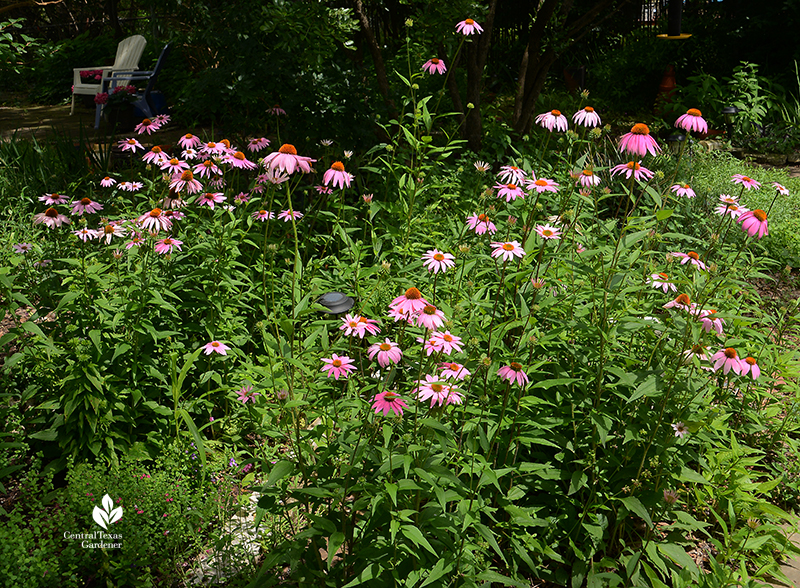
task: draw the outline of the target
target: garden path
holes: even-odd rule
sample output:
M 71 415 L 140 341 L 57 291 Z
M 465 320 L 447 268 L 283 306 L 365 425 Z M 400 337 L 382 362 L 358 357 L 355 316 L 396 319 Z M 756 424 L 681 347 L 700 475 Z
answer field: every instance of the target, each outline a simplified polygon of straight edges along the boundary
M 781 570 L 791 582 L 788 586 L 792 588 L 800 588 L 800 557 L 786 560 L 781 566 Z M 800 545 L 800 531 L 796 526 L 790 535 L 790 538 L 796 545 Z M 775 588 L 785 588 L 787 584 L 776 582 L 769 584 Z

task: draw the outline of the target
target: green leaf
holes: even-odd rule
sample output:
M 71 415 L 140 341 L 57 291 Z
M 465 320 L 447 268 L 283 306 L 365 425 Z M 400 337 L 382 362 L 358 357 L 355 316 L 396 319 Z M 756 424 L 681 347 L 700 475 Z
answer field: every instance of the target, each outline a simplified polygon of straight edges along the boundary
M 658 551 L 667 557 L 677 565 L 689 570 L 694 578 L 698 571 L 695 563 L 682 547 L 679 545 L 671 543 L 658 544 Z
M 380 564 L 370 564 L 363 570 L 350 582 L 341 588 L 353 588 L 357 586 L 360 586 L 369 580 L 379 576 L 385 570 Z
M 620 500 L 629 511 L 635 514 L 645 521 L 651 529 L 653 525 L 652 519 L 644 506 L 637 497 L 628 497 L 620 499 Z
M 403 525 L 401 528 L 401 532 L 417 546 L 422 546 L 435 556 L 439 556 L 417 527 L 412 525 Z
M 683 482 L 691 482 L 703 484 L 710 484 L 702 475 L 695 471 L 689 468 L 684 465 L 681 468 L 680 474 L 676 476 L 677 480 Z
M 193 438 L 201 460 L 203 475 L 205 475 L 206 463 L 206 453 L 203 438 L 200 434 L 193 420 L 186 410 L 182 409 L 178 409 L 176 417 L 180 416 L 187 426 Z
M 513 586 L 521 588 L 528 588 L 531 584 L 520 582 L 491 570 L 485 570 L 476 576 L 476 579 L 490 582 L 497 583 L 501 586 Z
M 345 535 L 340 531 L 335 531 L 330 537 L 328 543 L 328 555 L 327 559 L 328 569 L 331 569 L 334 556 L 345 541 Z
M 284 477 L 294 471 L 294 466 L 290 461 L 282 460 L 275 464 L 271 469 L 265 486 L 271 486 Z

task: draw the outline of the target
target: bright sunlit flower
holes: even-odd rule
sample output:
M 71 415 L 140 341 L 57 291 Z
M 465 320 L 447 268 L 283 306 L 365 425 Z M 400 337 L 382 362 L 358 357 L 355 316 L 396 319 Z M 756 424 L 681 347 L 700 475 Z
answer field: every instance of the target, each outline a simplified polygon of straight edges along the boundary
M 789 190 L 785 187 L 777 182 L 773 182 L 771 185 L 782 195 L 789 195 Z
M 470 229 L 474 230 L 476 234 L 481 235 L 487 232 L 491 235 L 497 231 L 496 226 L 491 222 L 486 214 L 476 214 L 478 215 L 473 215 L 467 218 L 467 225 Z
M 578 178 L 576 185 L 579 184 L 585 188 L 591 188 L 600 184 L 601 181 L 599 176 L 595 175 L 591 169 L 583 169 Z
M 750 211 L 747 208 L 736 204 L 720 204 L 714 209 L 715 213 L 722 215 L 728 215 L 736 219 L 740 219 L 741 215 Z
M 740 216 L 738 220 L 741 224 L 742 229 L 751 237 L 761 238 L 769 234 L 766 213 L 760 209 L 746 212 Z
M 255 397 L 261 395 L 257 392 L 253 392 L 253 386 L 247 385 L 242 387 L 242 388 L 235 392 L 237 395 L 237 400 L 238 400 L 245 404 L 249 401 L 255 403 L 256 398 Z
M 434 306 L 429 304 L 424 307 L 421 311 L 412 315 L 416 325 L 431 330 L 435 330 L 443 326 L 445 321 L 445 316 L 443 312 Z
M 247 147 L 250 152 L 259 152 L 269 146 L 270 142 L 269 140 L 263 137 L 258 138 L 251 138 L 248 142 Z
M 471 375 L 471 372 L 463 365 L 456 362 L 440 363 L 441 376 L 447 379 L 453 379 L 462 380 Z
M 669 277 L 666 273 L 655 273 L 650 275 L 650 278 L 645 282 L 653 287 L 662 289 L 665 294 L 669 291 L 677 292 L 677 287 L 673 283 L 668 281 Z
M 61 214 L 53 207 L 49 207 L 44 212 L 34 215 L 33 224 L 44 224 L 50 228 L 54 228 L 59 227 L 63 224 L 70 224 L 70 220 L 65 215 Z
M 475 167 L 477 171 L 483 173 L 490 170 L 491 169 L 491 165 L 483 161 L 475 161 L 474 163 L 474 167 Z
M 662 306 L 667 309 L 673 308 L 677 308 L 693 314 L 695 313 L 696 303 L 692 303 L 690 297 L 686 294 L 680 294 L 673 300 Z
M 516 383 L 518 386 L 523 387 L 529 383 L 529 378 L 523 369 L 521 364 L 513 362 L 510 365 L 499 368 L 497 372 L 501 379 L 507 380 L 510 383 Z
M 706 121 L 702 117 L 701 111 L 697 109 L 691 108 L 683 115 L 678 118 L 675 123 L 675 127 L 684 130 L 688 132 L 693 131 L 699 133 L 708 133 L 708 126 Z
M 403 400 L 393 391 L 386 391 L 375 395 L 372 402 L 372 407 L 375 411 L 375 414 L 382 412 L 384 416 L 388 416 L 389 411 L 398 416 L 403 416 L 403 410 L 408 407 L 407 403 Z
M 456 27 L 457 32 L 461 33 L 466 36 L 469 36 L 475 33 L 479 34 L 483 32 L 482 27 L 471 18 L 468 18 L 463 21 L 459 22 Z
M 523 199 L 525 195 L 521 188 L 515 184 L 511 183 L 507 184 L 496 184 L 493 188 L 499 190 L 498 197 L 505 197 L 507 202 L 510 202 L 519 197 Z
M 172 158 L 162 162 L 160 169 L 167 172 L 171 174 L 180 174 L 184 171 L 189 169 L 189 164 L 183 161 L 176 158 Z
M 538 193 L 549 192 L 557 192 L 559 188 L 559 184 L 550 179 L 544 178 L 539 178 L 527 181 L 526 186 L 529 190 L 534 190 Z
M 732 182 L 739 184 L 745 187 L 748 191 L 751 189 L 758 189 L 762 186 L 758 181 L 747 176 L 740 174 L 734 174 L 732 177 Z
M 352 174 L 346 172 L 343 163 L 339 161 L 335 161 L 331 166 L 323 175 L 323 182 L 325 186 L 327 186 L 332 183 L 334 188 L 338 187 L 342 189 L 349 187 L 353 178 Z
M 215 208 L 215 204 L 220 204 L 227 199 L 221 191 L 216 193 L 204 193 L 199 196 L 196 201 L 198 205 L 203 206 L 203 205 L 207 206 L 213 210 Z
M 202 347 L 203 350 L 206 355 L 210 355 L 212 353 L 217 353 L 221 355 L 227 355 L 227 351 L 231 348 L 219 341 L 215 340 L 208 343 Z
M 632 127 L 630 132 L 621 137 L 619 143 L 619 149 L 640 157 L 645 157 L 648 152 L 654 155 L 661 150 L 654 138 L 650 134 L 649 128 L 644 123 L 637 123 Z
M 742 375 L 746 375 L 750 374 L 753 380 L 755 380 L 761 375 L 761 371 L 757 363 L 755 358 L 749 356 L 743 359 L 741 363 L 742 369 Z
M 179 192 L 185 188 L 188 194 L 193 194 L 201 191 L 203 188 L 199 181 L 195 180 L 193 174 L 190 170 L 186 170 L 182 174 L 173 176 L 169 185 L 169 189 Z
M 743 370 L 743 360 L 740 359 L 735 349 L 730 347 L 722 349 L 713 355 L 710 360 L 713 362 L 713 367 L 714 371 L 718 371 L 721 367 L 723 369 L 723 373 L 727 375 L 732 370 L 737 374 L 741 374 Z
M 422 257 L 423 264 L 427 269 L 435 274 L 440 271 L 444 273 L 447 269 L 455 266 L 455 257 L 451 254 L 442 252 L 437 249 L 430 250 L 425 254 Z
M 274 213 L 269 211 L 264 210 L 260 210 L 253 213 L 252 216 L 253 219 L 263 222 L 269 220 L 274 219 L 275 217 Z
M 144 147 L 134 138 L 129 138 L 118 141 L 118 145 L 122 151 L 131 151 L 135 153 L 137 149 L 144 150 Z
M 548 112 L 540 114 L 535 118 L 535 122 L 552 133 L 553 130 L 565 132 L 568 128 L 568 119 L 558 110 L 555 109 Z
M 437 58 L 433 58 L 423 64 L 422 69 L 432 75 L 435 73 L 440 74 L 444 74 L 446 70 L 445 62 Z
M 118 182 L 114 179 L 110 177 L 107 176 L 103 178 L 100 183 L 101 187 L 106 187 L 104 188 L 111 187 Z
M 430 399 L 430 406 L 438 405 L 457 404 L 461 403 L 461 395 L 453 385 L 441 380 L 437 377 L 432 375 L 425 375 L 423 380 L 417 381 L 417 386 L 412 390 L 412 394 L 416 394 L 420 401 L 424 401 Z
M 462 341 L 460 337 L 453 335 L 447 330 L 443 332 L 438 332 L 438 331 L 431 333 L 430 338 L 434 342 L 436 346 L 440 347 L 442 352 L 446 355 L 450 355 L 453 351 L 458 352 L 462 351 L 461 345 Z
M 684 196 L 688 198 L 695 198 L 696 194 L 690 186 L 689 184 L 676 184 L 671 187 L 671 191 L 675 192 L 677 196 Z
M 497 175 L 500 183 L 511 183 L 519 185 L 525 184 L 527 177 L 526 171 L 516 166 L 502 166 Z
M 196 148 L 202 144 L 202 142 L 200 138 L 191 134 L 186 134 L 180 138 L 178 142 L 180 146 L 184 149 L 192 149 Z
M 161 230 L 165 231 L 170 229 L 172 225 L 172 221 L 164 215 L 162 209 L 158 208 L 154 208 L 149 212 L 144 214 L 137 218 L 136 223 L 142 226 L 143 229 L 157 232 Z
M 175 249 L 180 252 L 183 242 L 173 238 L 168 237 L 157 241 L 154 247 L 154 252 L 161 254 L 169 254 Z M 208 350 L 206 354 L 210 353 Z M 223 345 L 223 347 L 228 348 Z
M 713 316 L 718 312 L 714 309 L 710 309 L 706 310 L 700 310 L 697 316 L 701 321 L 703 329 L 708 334 L 713 329 L 718 335 L 722 336 L 725 322 L 722 318 Z
M 366 325 L 359 320 L 361 316 L 357 315 L 352 315 L 348 313 L 342 320 L 342 324 L 338 329 L 344 331 L 344 335 L 362 338 L 366 335 Z
M 290 144 L 283 144 L 278 151 L 272 153 L 265 157 L 263 161 L 264 165 L 273 170 L 278 170 L 290 175 L 299 170 L 305 173 L 311 173 L 311 164 L 317 160 L 302 156 L 298 156 L 295 147 Z
M 158 146 L 153 146 L 142 158 L 143 161 L 148 164 L 156 165 L 160 167 L 165 163 L 169 161 L 170 159 L 166 153 Z
M 327 377 L 332 377 L 337 380 L 341 377 L 345 379 L 349 377 L 350 373 L 356 369 L 353 364 L 353 360 L 347 356 L 341 356 L 341 357 L 334 353 L 330 358 L 321 358 L 321 361 L 325 364 L 320 371 L 327 372 Z
M 394 309 L 402 315 L 412 315 L 422 311 L 429 303 L 423 298 L 421 293 L 416 287 L 411 287 L 402 295 L 395 298 L 390 304 L 390 308 Z
M 699 254 L 693 251 L 689 251 L 688 253 L 676 252 L 670 252 L 669 255 L 681 259 L 681 264 L 684 265 L 690 263 L 696 267 L 702 270 L 707 270 L 706 266 L 700 259 Z
M 285 222 L 289 222 L 293 219 L 296 221 L 301 219 L 303 217 L 303 213 L 296 211 L 289 210 L 285 210 L 280 212 L 277 217 L 279 219 Z
M 153 132 L 158 131 L 161 125 L 159 122 L 155 121 L 145 118 L 142 122 L 137 125 L 134 130 L 139 134 L 147 133 L 149 135 Z
M 573 114 L 572 118 L 574 123 L 587 127 L 599 127 L 601 124 L 601 120 L 599 116 L 591 106 L 587 106 Z
M 375 343 L 368 348 L 368 355 L 371 360 L 377 357 L 377 361 L 382 368 L 386 368 L 391 364 L 398 364 L 402 358 L 402 352 L 398 345 L 387 338 L 383 343 Z
M 525 252 L 518 241 L 511 241 L 509 242 L 492 242 L 491 245 L 494 249 L 491 254 L 493 258 L 498 258 L 502 256 L 503 261 L 513 260 L 514 257 L 522 258 L 525 254 Z
M 70 205 L 72 209 L 72 214 L 81 215 L 85 213 L 93 213 L 103 209 L 103 206 L 87 197 L 85 197 L 78 201 L 73 201 Z
M 66 196 L 60 194 L 54 193 L 46 193 L 38 198 L 39 201 L 44 202 L 48 206 L 53 206 L 59 204 L 63 204 L 67 202 Z
M 77 236 L 84 242 L 95 238 L 98 236 L 97 231 L 93 230 L 84 227 L 78 230 L 72 232 Z
M 559 229 L 548 224 L 549 225 L 537 225 L 534 230 L 538 235 L 544 239 L 549 240 L 557 240 L 561 238 L 561 233 Z
M 650 180 L 655 173 L 641 166 L 641 161 L 635 162 L 636 161 L 631 161 L 624 164 L 620 164 L 611 168 L 611 173 L 612 177 L 617 174 L 625 174 L 626 179 L 630 179 L 632 175 L 636 181 L 643 180 Z
M 231 153 L 227 153 L 223 158 L 222 161 L 234 168 L 241 169 L 250 170 L 258 168 L 257 164 L 247 160 L 245 154 L 239 150 Z

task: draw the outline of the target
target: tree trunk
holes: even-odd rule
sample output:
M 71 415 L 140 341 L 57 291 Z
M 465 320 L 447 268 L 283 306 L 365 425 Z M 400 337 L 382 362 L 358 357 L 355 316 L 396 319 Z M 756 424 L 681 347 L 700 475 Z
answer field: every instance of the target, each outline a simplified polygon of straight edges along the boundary
M 381 94 L 388 109 L 391 118 L 397 119 L 398 113 L 394 102 L 390 96 L 388 79 L 384 62 L 382 58 L 382 54 L 368 20 L 363 10 L 363 5 L 362 0 L 353 0 L 355 9 L 355 13 L 358 18 L 375 66 L 378 87 Z
M 488 56 L 497 4 L 497 0 L 491 0 L 483 29 L 477 41 L 467 44 L 467 78 L 465 124 L 463 134 L 469 148 L 476 152 L 481 149 L 483 134 L 480 107 L 481 92 L 483 87 L 483 74 Z

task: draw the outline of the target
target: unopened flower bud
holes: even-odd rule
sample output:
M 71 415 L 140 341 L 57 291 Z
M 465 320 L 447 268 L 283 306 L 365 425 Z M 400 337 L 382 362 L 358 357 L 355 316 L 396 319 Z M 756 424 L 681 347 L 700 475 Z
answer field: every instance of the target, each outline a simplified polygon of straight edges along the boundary
M 470 102 L 466 104 L 467 109 L 471 110 L 475 108 L 474 104 Z

